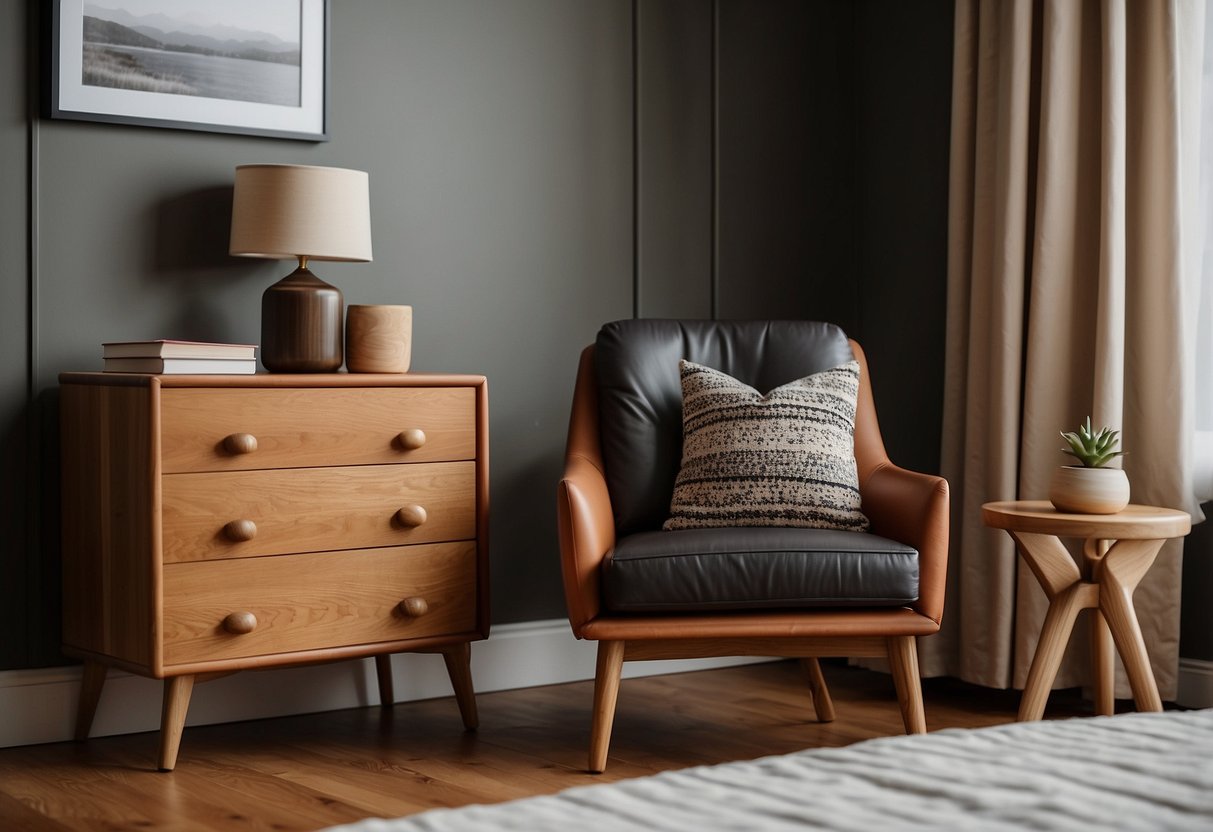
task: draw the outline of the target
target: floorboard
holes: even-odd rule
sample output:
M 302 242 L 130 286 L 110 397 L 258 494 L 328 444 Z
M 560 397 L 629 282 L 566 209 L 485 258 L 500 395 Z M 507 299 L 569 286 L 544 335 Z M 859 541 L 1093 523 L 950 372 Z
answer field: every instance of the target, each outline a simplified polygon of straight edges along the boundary
M 372 816 L 397 817 L 430 808 L 496 802 L 686 767 L 850 743 L 903 731 L 890 676 L 832 663 L 823 667 L 838 714 L 831 724 L 816 723 L 801 671 L 793 661 L 626 680 L 622 684 L 607 771 L 599 776 L 585 774 L 592 687 L 588 682 L 479 695 L 481 729 L 465 733 L 453 698 L 186 729 L 175 772 L 155 771 L 157 735 L 145 734 L 0 750 L 0 830 L 39 830 L 265 830 L 305 832 Z M 924 681 L 928 728 L 976 727 L 1013 721 L 1020 695 L 942 679 Z M 1090 715 L 1091 706 L 1075 690 L 1053 692 L 1047 717 Z

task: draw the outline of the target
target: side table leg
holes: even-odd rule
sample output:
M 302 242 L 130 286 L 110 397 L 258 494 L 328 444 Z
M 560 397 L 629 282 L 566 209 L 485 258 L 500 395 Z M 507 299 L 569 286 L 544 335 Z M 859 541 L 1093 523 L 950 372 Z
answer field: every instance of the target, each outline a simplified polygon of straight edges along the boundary
M 171 771 L 175 766 L 182 734 L 195 679 L 191 674 L 166 679 L 164 686 L 161 731 L 161 741 L 158 768 L 162 771 Z
M 1162 711 L 1162 704 L 1144 641 L 1128 591 L 1116 592 L 1106 582 L 1101 592 L 1101 609 L 1106 617 L 1117 647 L 1123 661 L 1138 711 Z
M 1093 682 L 1094 710 L 1097 715 L 1112 715 L 1114 711 L 1114 645 L 1108 625 L 1101 610 L 1097 608 L 1091 608 L 1090 613 L 1091 658 Z
M 470 668 L 470 643 L 463 643 L 443 649 L 443 656 L 464 725 L 467 730 L 476 730 L 478 726 L 478 715 Z
M 90 660 L 85 660 L 83 667 L 75 731 L 75 739 L 79 742 L 87 739 L 94 719 L 99 700 L 106 678 L 108 667 L 104 664 Z
M 381 707 L 391 707 L 394 703 L 394 694 L 391 653 L 374 656 L 380 700 Z
M 1164 540 L 1121 540 L 1108 551 L 1099 575 L 1100 589 L 1100 610 L 1107 622 L 1126 671 L 1138 711 L 1162 711 L 1162 704 L 1132 599 L 1133 592 L 1154 561 Z
M 1075 584 L 1053 597 L 1050 603 L 1022 697 L 1018 717 L 1019 721 L 1034 721 L 1042 718 L 1047 700 L 1078 613 L 1083 607 L 1083 584 Z

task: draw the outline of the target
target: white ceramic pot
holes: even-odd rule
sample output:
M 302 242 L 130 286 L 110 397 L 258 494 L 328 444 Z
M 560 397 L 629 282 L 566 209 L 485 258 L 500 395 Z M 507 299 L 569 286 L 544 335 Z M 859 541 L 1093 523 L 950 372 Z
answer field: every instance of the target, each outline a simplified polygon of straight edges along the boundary
M 1082 514 L 1111 514 L 1119 512 L 1128 505 L 1130 497 L 1130 485 L 1125 472 L 1118 468 L 1089 468 L 1082 466 L 1061 466 L 1054 473 L 1049 494 L 1050 501 L 1059 511 Z

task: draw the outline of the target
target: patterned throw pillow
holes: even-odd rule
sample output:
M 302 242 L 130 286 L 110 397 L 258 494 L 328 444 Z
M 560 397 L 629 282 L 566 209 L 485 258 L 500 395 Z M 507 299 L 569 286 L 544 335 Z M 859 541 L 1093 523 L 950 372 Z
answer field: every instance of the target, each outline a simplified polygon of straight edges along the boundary
M 861 509 L 853 436 L 859 380 L 859 365 L 855 360 L 780 386 L 766 395 L 722 372 L 684 360 L 680 361 L 684 436 L 682 461 L 671 500 L 671 516 L 663 525 L 664 530 L 743 526 L 780 526 L 867 531 L 869 524 Z

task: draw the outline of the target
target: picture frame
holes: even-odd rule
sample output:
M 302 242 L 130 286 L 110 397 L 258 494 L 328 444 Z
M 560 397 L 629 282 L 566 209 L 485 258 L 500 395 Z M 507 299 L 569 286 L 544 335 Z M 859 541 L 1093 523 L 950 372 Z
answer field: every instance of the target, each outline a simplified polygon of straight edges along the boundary
M 317 141 L 328 140 L 329 36 L 329 0 L 50 0 L 46 113 L 50 118 L 100 122 Z

